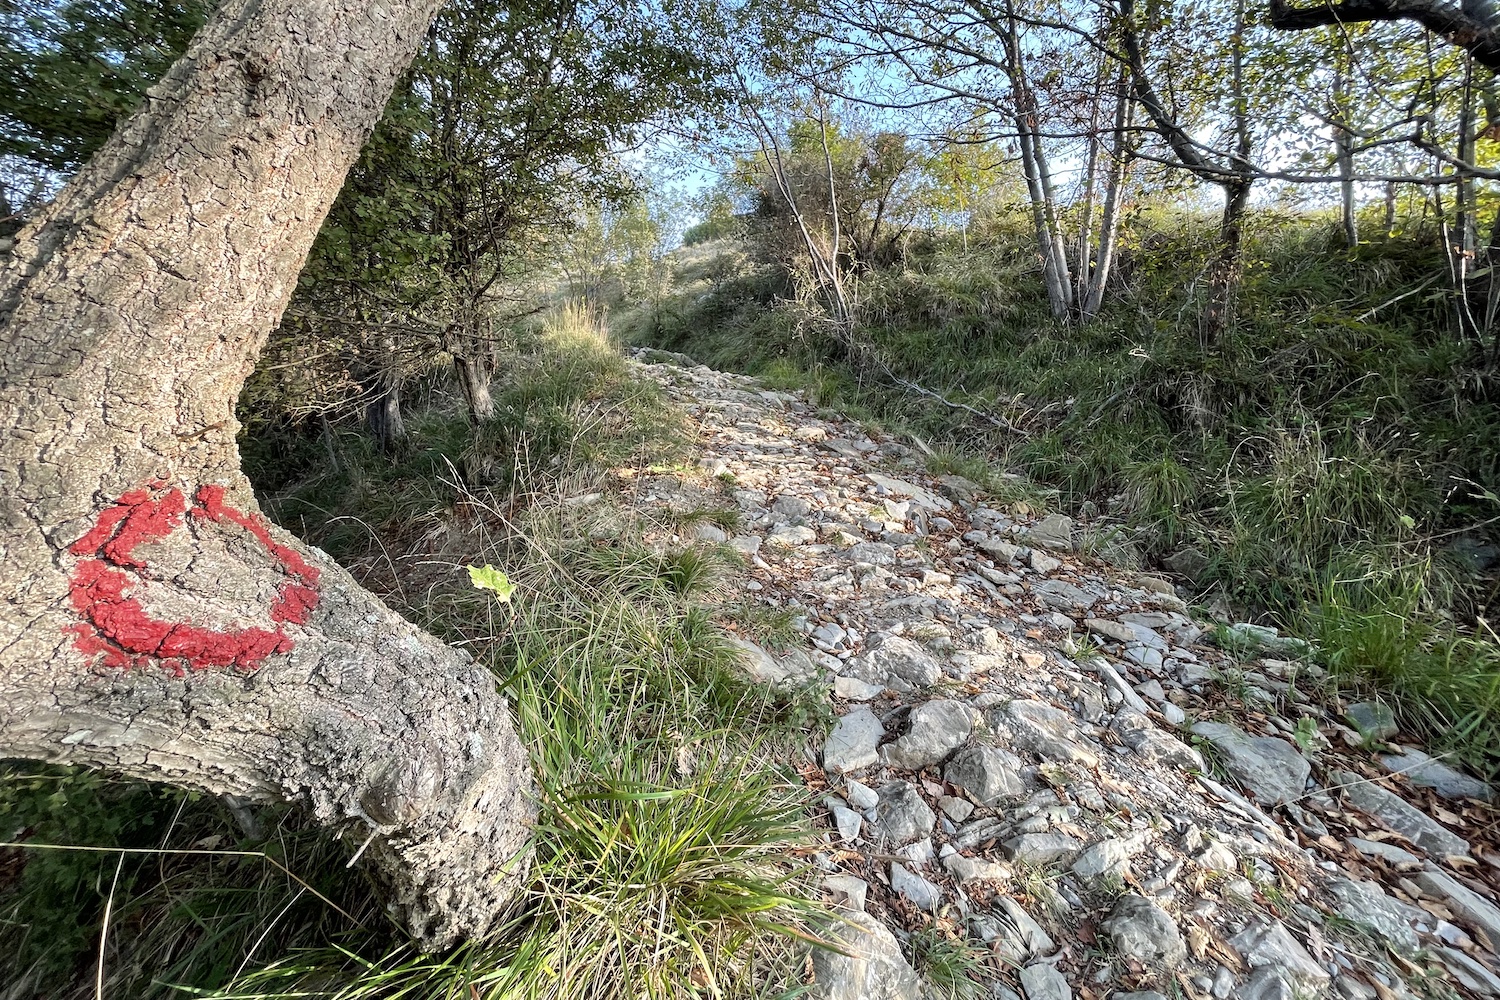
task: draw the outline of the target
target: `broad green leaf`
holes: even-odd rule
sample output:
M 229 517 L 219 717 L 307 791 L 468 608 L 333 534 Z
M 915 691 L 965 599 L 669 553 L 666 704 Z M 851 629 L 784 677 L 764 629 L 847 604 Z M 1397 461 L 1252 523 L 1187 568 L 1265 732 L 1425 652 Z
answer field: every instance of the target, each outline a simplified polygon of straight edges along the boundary
M 489 590 L 495 593 L 497 600 L 507 604 L 516 588 L 508 579 L 505 573 L 487 564 L 481 567 L 473 566 L 467 566 L 471 583 L 475 588 Z

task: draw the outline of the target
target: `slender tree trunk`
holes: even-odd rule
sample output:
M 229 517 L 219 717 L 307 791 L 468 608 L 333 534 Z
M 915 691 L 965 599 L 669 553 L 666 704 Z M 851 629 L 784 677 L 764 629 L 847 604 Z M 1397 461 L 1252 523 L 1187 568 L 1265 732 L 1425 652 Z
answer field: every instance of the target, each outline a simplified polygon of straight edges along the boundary
M 1130 98 L 1128 70 L 1122 68 L 1118 79 L 1110 166 L 1107 175 L 1106 195 L 1101 217 L 1098 255 L 1080 311 L 1084 321 L 1092 320 L 1099 313 L 1112 269 L 1118 234 L 1120 213 L 1131 155 L 1130 134 L 1133 104 Z
M 1072 288 L 1065 248 L 1058 228 L 1045 156 L 1036 125 L 1037 105 L 1025 71 L 1019 27 L 1013 11 L 1008 11 L 1006 32 L 1003 37 L 1007 75 L 1011 85 L 1019 149 L 1031 207 L 1039 254 L 1043 265 L 1043 278 L 1053 315 L 1059 319 L 1067 319 L 1073 307 Z
M 323 554 L 265 522 L 240 467 L 233 405 L 245 378 L 286 303 L 317 230 L 439 1 L 371 4 L 358 0 L 226 0 L 143 106 L 19 238 L 0 275 L 0 574 L 12 596 L 0 606 L 0 755 L 101 767 L 251 801 L 294 800 L 369 844 L 365 856 L 391 889 L 391 906 L 423 944 L 437 946 L 487 931 L 521 879 L 532 806 L 528 762 L 491 673 L 402 620 Z
M 1334 124 L 1332 132 L 1336 162 L 1340 177 L 1340 191 L 1342 224 L 1347 246 L 1354 249 L 1359 243 L 1358 223 L 1355 204 L 1354 165 L 1354 146 L 1353 135 L 1348 126 L 1348 85 L 1347 72 L 1341 57 L 1334 76 Z
M 397 361 L 394 336 L 383 332 L 379 336 L 378 363 L 358 372 L 361 383 L 366 387 L 365 420 L 367 429 L 383 454 L 394 455 L 406 440 L 406 431 L 402 414 L 402 378 Z
M 1100 120 L 1106 62 L 1101 53 L 1090 101 L 1090 124 L 1086 155 L 1079 229 L 1073 273 L 1074 289 L 1074 301 L 1081 304 L 1087 301 L 1093 261 L 1093 230 L 1098 190 L 1098 181 L 1103 145 Z
M 855 318 L 854 305 L 846 291 L 843 273 L 839 265 L 837 244 L 825 250 L 810 228 L 790 183 L 776 133 L 755 106 L 744 77 L 737 77 L 737 83 L 754 119 L 753 126 L 763 159 L 779 194 L 792 214 L 804 247 L 808 253 L 817 295 L 823 299 L 833 319 L 841 340 L 847 348 L 852 341 Z
M 1243 73 L 1244 63 L 1245 0 L 1239 0 L 1236 7 L 1236 23 L 1231 55 L 1231 82 L 1234 105 L 1233 116 L 1237 146 L 1229 161 L 1234 175 L 1219 182 L 1225 193 L 1225 206 L 1221 222 L 1219 252 L 1210 269 L 1210 299 L 1203 323 L 1203 337 L 1205 344 L 1215 343 L 1230 321 L 1233 301 L 1239 285 L 1244 219 L 1255 179 L 1250 159 L 1253 143 L 1250 126 L 1250 117 Z
M 455 368 L 471 422 L 477 424 L 493 417 L 495 412 L 493 399 L 490 389 L 490 372 L 483 354 L 478 350 L 473 350 L 467 355 L 454 355 Z
M 1457 185 L 1455 195 L 1456 210 L 1453 236 L 1449 243 L 1457 319 L 1461 335 L 1480 338 L 1479 323 L 1472 310 L 1469 299 L 1471 273 L 1475 269 L 1477 220 L 1475 183 L 1472 173 L 1464 172 Z M 1460 162 L 1474 163 L 1476 140 L 1476 90 L 1473 77 L 1474 61 L 1471 55 L 1465 62 L 1465 75 L 1461 96 L 1456 155 Z
M 401 409 L 401 387 L 399 382 L 392 381 L 378 387 L 365 406 L 365 420 L 367 428 L 383 454 L 393 455 L 400 449 L 407 436 Z

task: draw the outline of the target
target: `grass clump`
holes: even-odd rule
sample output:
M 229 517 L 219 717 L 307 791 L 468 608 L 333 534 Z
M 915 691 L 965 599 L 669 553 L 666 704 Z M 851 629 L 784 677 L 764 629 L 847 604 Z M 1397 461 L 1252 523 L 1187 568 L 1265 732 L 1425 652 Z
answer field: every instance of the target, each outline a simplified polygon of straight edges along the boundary
M 908 942 L 913 967 L 923 976 L 936 996 L 948 1000 L 978 1000 L 990 993 L 984 982 L 993 975 L 986 962 L 986 951 L 933 927 L 927 927 L 912 933 Z

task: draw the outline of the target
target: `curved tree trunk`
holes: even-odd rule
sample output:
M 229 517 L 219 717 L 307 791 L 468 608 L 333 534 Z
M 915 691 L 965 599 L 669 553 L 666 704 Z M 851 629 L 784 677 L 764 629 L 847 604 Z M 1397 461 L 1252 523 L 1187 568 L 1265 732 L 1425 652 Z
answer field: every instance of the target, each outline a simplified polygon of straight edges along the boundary
M 520 877 L 532 807 L 527 759 L 489 671 L 408 624 L 321 554 L 263 521 L 235 450 L 234 399 L 289 295 L 319 226 L 439 0 L 226 0 L 147 102 L 18 240 L 0 272 L 0 574 L 12 596 L 0 606 L 0 755 L 98 766 L 245 799 L 304 801 L 320 819 L 374 834 L 367 856 L 392 888 L 394 908 L 428 947 L 485 932 Z

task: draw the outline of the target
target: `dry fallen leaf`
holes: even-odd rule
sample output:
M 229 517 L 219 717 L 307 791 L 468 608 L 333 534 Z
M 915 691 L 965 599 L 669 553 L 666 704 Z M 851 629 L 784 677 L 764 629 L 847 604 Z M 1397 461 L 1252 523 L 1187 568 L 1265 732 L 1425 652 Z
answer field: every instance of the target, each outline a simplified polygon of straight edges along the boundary
M 1438 919 L 1451 921 L 1454 920 L 1454 914 L 1446 907 L 1440 903 L 1434 901 L 1423 899 L 1415 901 L 1417 905 Z
M 1200 926 L 1194 925 L 1188 928 L 1187 935 L 1189 948 L 1194 957 L 1199 960 L 1204 959 L 1212 942 L 1212 936 Z

